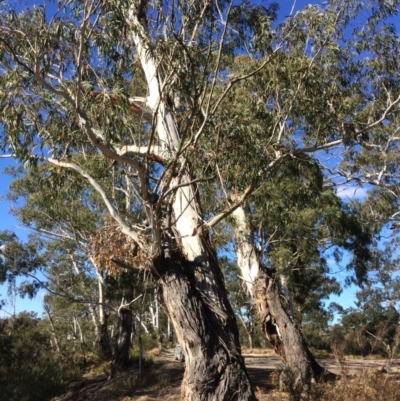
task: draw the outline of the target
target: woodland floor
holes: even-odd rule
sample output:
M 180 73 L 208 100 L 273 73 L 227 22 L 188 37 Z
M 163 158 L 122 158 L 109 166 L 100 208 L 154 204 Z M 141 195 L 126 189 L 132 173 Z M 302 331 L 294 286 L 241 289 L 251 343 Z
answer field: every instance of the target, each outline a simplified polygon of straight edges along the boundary
M 105 374 L 88 373 L 79 381 L 71 384 L 63 395 L 51 401 L 151 401 L 155 400 L 180 401 L 180 383 L 182 379 L 185 364 L 174 360 L 173 350 L 163 350 L 161 356 L 155 351 L 150 354 L 154 362 L 143 369 L 143 374 L 139 378 L 137 369 L 132 369 L 128 372 L 122 373 L 115 379 L 107 381 Z M 278 357 L 270 351 L 262 354 L 244 354 L 245 362 L 259 401 L 269 401 L 288 400 L 288 395 L 276 391 L 277 370 L 283 366 Z M 360 359 L 346 358 L 342 365 L 343 373 L 356 380 L 373 375 L 386 375 L 382 369 L 386 365 L 386 360 L 372 359 Z M 320 363 L 329 370 L 341 375 L 340 365 L 333 359 L 319 359 Z M 400 360 L 394 360 L 391 366 L 391 375 L 397 382 L 400 377 Z

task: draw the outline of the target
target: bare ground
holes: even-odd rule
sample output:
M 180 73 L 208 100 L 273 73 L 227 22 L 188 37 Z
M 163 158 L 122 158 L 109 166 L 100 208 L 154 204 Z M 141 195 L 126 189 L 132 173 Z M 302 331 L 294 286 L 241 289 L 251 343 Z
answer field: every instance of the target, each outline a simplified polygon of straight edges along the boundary
M 71 384 L 65 394 L 52 400 L 55 401 L 151 401 L 155 400 L 180 401 L 180 384 L 184 370 L 184 364 L 174 360 L 173 350 L 164 350 L 160 356 L 155 352 L 151 353 L 155 363 L 143 371 L 142 377 L 138 375 L 138 369 L 132 369 L 128 372 L 120 374 L 118 378 L 108 381 L 105 374 L 96 375 Z M 286 400 L 287 396 L 276 391 L 277 370 L 283 366 L 278 357 L 271 352 L 264 354 L 244 354 L 245 362 L 252 382 L 256 391 L 259 401 Z M 334 373 L 360 377 L 365 376 L 373 372 L 383 372 L 386 365 L 386 360 L 347 359 L 340 365 L 333 359 L 319 359 L 320 363 L 326 368 Z M 400 359 L 392 362 L 391 369 L 392 374 L 400 375 Z

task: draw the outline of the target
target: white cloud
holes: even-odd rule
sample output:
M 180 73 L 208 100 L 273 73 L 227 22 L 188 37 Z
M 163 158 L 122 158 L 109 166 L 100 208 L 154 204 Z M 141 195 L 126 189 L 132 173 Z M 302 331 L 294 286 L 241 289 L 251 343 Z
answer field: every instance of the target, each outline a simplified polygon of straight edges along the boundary
M 338 197 L 339 197 L 343 200 L 352 200 L 359 199 L 357 200 L 363 199 L 367 196 L 368 190 L 367 188 L 355 186 L 340 186 L 342 187 L 338 187 L 337 192 Z

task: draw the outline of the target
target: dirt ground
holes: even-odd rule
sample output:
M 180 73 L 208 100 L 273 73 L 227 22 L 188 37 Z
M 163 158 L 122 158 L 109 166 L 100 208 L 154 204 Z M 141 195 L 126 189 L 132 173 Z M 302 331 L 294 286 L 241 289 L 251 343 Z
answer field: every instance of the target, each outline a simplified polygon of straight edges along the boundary
M 96 375 L 71 384 L 65 394 L 52 401 L 149 401 L 157 400 L 168 401 L 180 401 L 180 384 L 184 370 L 184 364 L 174 360 L 173 350 L 163 350 L 160 356 L 156 351 L 151 353 L 154 363 L 143 370 L 143 374 L 139 378 L 137 369 L 133 369 L 128 373 L 122 373 L 118 378 L 111 381 L 106 381 L 106 374 Z M 250 378 L 254 386 L 259 401 L 286 400 L 287 396 L 276 391 L 276 370 L 284 366 L 278 358 L 272 351 L 264 354 L 243 354 Z M 345 360 L 342 366 L 345 374 L 351 376 L 360 376 L 367 375 L 373 372 L 381 372 L 386 365 L 386 360 L 350 359 Z M 338 374 L 342 373 L 339 364 L 333 359 L 319 359 L 320 363 L 329 370 Z M 400 374 L 400 359 L 392 362 L 391 369 L 392 373 Z

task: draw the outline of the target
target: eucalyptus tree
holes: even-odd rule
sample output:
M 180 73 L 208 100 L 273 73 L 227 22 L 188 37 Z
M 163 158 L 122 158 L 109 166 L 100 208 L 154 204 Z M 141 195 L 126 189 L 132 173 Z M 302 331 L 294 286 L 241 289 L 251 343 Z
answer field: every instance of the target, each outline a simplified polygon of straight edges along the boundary
M 42 270 L 45 265 L 45 261 L 38 250 L 41 246 L 41 242 L 32 237 L 27 243 L 22 243 L 14 233 L 6 230 L 0 232 L 0 283 L 8 285 L 10 292 L 12 288 L 23 297 L 26 296 L 33 298 L 42 287 L 40 282 L 35 279 L 37 271 Z M 23 280 L 17 287 L 16 282 L 17 278 L 22 278 Z
M 394 328 L 398 319 L 396 308 L 396 292 L 398 288 L 397 277 L 396 256 L 398 248 L 399 206 L 399 139 L 399 103 L 400 99 L 399 82 L 399 57 L 400 53 L 399 36 L 394 23 L 376 24 L 381 15 L 376 15 L 364 29 L 356 28 L 354 32 L 354 51 L 368 56 L 352 60 L 350 68 L 357 73 L 357 80 L 353 84 L 359 88 L 358 93 L 345 100 L 353 109 L 353 122 L 348 126 L 349 134 L 349 147 L 339 167 L 335 171 L 338 176 L 337 181 L 344 184 L 355 183 L 366 190 L 363 206 L 359 206 L 361 220 L 378 231 L 383 228 L 377 237 L 377 248 L 374 255 L 374 264 L 362 275 L 351 280 L 362 287 L 358 294 L 357 310 L 350 313 L 348 317 L 343 318 L 343 322 L 356 321 L 360 316 L 358 327 L 365 341 L 368 336 L 364 330 L 371 331 L 367 343 L 387 342 L 389 351 L 393 344 Z M 386 4 L 397 14 L 399 5 L 394 2 Z M 380 331 L 383 335 L 378 341 L 375 330 Z M 365 39 L 368 35 L 369 44 L 366 48 Z M 384 340 L 386 329 L 390 334 Z
M 1 13 L 2 109 L 8 117 L 4 123 L 5 141 L 3 145 L 16 156 L 31 162 L 49 163 L 60 169 L 69 169 L 82 176 L 102 197 L 105 207 L 118 224 L 123 234 L 136 244 L 135 266 L 149 269 L 158 276 L 165 302 L 178 337 L 184 348 L 186 365 L 183 393 L 187 399 L 255 399 L 241 356 L 235 320 L 225 292 L 220 270 L 201 213 L 195 179 L 192 175 L 189 157 L 201 137 L 215 105 L 211 96 L 219 70 L 220 58 L 227 34 L 215 6 L 193 3 L 159 5 L 141 1 L 115 4 L 87 1 L 59 3 L 58 15 L 48 21 L 44 7 L 29 8 L 18 14 L 5 8 Z M 141 206 L 147 222 L 141 226 L 122 217 L 106 189 L 73 158 L 78 151 L 88 158 L 103 157 L 119 164 L 130 179 L 127 190 Z M 131 96 L 130 83 L 140 69 L 140 65 L 147 81 L 148 98 Z M 178 105 L 173 106 L 174 89 L 188 107 L 181 119 Z M 231 11 L 229 4 L 222 4 L 221 18 Z M 161 165 L 153 175 L 151 163 L 155 160 Z M 214 44 L 221 48 L 218 56 L 214 57 Z M 194 77 L 194 85 L 180 92 Z M 15 67 L 18 71 L 14 80 L 10 79 Z M 227 212 L 222 212 L 213 221 L 223 218 Z M 191 61 L 192 65 L 183 65 L 185 59 Z M 174 15 L 182 16 L 180 25 Z M 37 141 L 41 143 L 39 152 L 36 146 Z M 199 62 L 193 58 L 196 52 Z M 206 118 L 201 115 L 202 108 Z
M 357 1 L 331 1 L 324 8 L 310 7 L 274 31 L 271 26 L 278 5 L 263 7 L 247 2 L 149 1 L 143 0 L 107 2 L 87 0 L 58 2 L 53 9 L 37 6 L 17 13 L 3 5 L 0 14 L 0 105 L 3 113 L 1 149 L 29 165 L 53 165 L 52 177 L 61 177 L 66 170 L 86 180 L 87 192 L 96 191 L 103 201 L 103 210 L 113 218 L 131 253 L 129 262 L 110 257 L 111 262 L 149 271 L 158 280 L 169 315 L 185 354 L 186 369 L 182 389 L 183 397 L 189 400 L 206 399 L 255 399 L 241 356 L 236 324 L 210 237 L 212 229 L 235 210 L 271 176 L 280 165 L 303 154 L 331 148 L 349 142 L 347 121 L 355 110 L 351 103 L 343 101 L 353 88 L 346 80 L 349 71 L 343 70 L 348 54 L 339 52 L 344 30 L 363 4 Z M 133 217 L 122 211 L 112 196 L 113 188 L 104 184 L 80 162 L 90 159 L 109 172 L 113 169 L 127 178 L 119 189 L 131 200 L 129 207 L 141 211 Z M 398 3 L 370 1 L 373 14 L 384 18 Z M 251 108 L 240 107 L 235 87 L 246 92 Z M 209 210 L 203 211 L 201 202 L 209 193 L 214 187 L 215 200 Z M 293 74 L 276 84 L 275 77 L 282 76 L 289 65 Z M 243 68 L 231 69 L 232 60 Z M 366 129 L 380 119 L 381 115 L 367 124 Z
M 374 250 L 373 257 L 373 263 L 363 280 L 356 294 L 355 306 L 341 311 L 342 317 L 341 322 L 347 337 L 347 352 L 359 353 L 363 355 L 377 353 L 387 357 L 389 363 L 399 355 L 400 339 L 400 281 L 398 275 L 398 255 L 399 237 L 390 237 L 381 241 Z
M 264 172 L 257 163 L 264 158 L 277 159 L 289 156 L 300 164 L 308 162 L 300 155 L 308 150 L 302 146 L 308 145 L 310 151 L 315 151 L 317 145 L 326 150 L 337 144 L 341 158 L 347 150 L 350 156 L 363 145 L 363 136 L 374 138 L 375 129 L 388 115 L 396 115 L 399 99 L 394 95 L 385 94 L 385 85 L 368 86 L 374 70 L 370 55 L 362 52 L 368 48 L 369 33 L 376 43 L 398 43 L 395 34 L 388 40 L 388 31 L 382 21 L 397 12 L 397 3 L 372 4 L 363 25 L 361 16 L 362 4 L 357 2 L 331 2 L 325 8 L 309 6 L 288 20 L 280 29 L 290 29 L 290 38 L 282 44 L 282 48 L 271 61 L 268 68 L 262 70 L 250 80 L 242 82 L 234 88 L 230 94 L 234 111 L 228 136 L 237 147 L 226 155 L 226 162 L 221 164 L 230 168 L 222 173 L 223 178 L 231 177 L 231 197 L 235 199 L 240 185 L 240 167 L 235 167 L 235 152 L 253 154 L 251 161 L 255 171 Z M 260 292 L 255 302 L 258 307 L 264 308 L 262 322 L 272 330 L 269 335 L 293 372 L 302 372 L 300 376 L 294 376 L 300 388 L 312 374 L 318 376 L 324 371 L 316 366 L 313 373 L 310 368 L 313 364 L 303 345 L 300 331 L 291 323 L 291 318 L 281 306 L 277 284 L 268 274 L 260 279 Z M 263 232 L 264 226 L 251 228 L 251 215 L 257 215 L 257 211 L 270 209 L 270 214 L 264 213 L 267 224 L 279 214 L 281 225 L 285 228 L 285 210 L 275 210 L 268 205 L 268 188 L 264 193 L 261 186 L 254 195 L 249 207 L 239 207 L 233 212 L 238 262 L 250 293 L 254 293 L 260 270 L 260 256 L 253 239 L 255 231 Z M 369 242 L 373 227 L 364 234 L 355 219 L 360 216 L 355 215 L 348 234 L 348 241 L 342 240 L 343 247 L 352 248 L 355 257 L 353 267 L 358 277 L 365 275 L 367 253 L 362 254 L 363 247 L 353 240 L 359 235 L 364 244 Z M 302 250 L 279 246 L 270 256 L 290 264 L 293 256 L 304 251 L 304 245 Z M 292 279 L 297 285 L 297 290 L 293 287 L 287 295 L 289 305 L 291 292 L 300 293 L 303 283 L 310 279 L 302 268 L 292 275 Z M 338 151 L 318 155 L 319 160 L 327 159 L 325 173 L 329 174 L 338 162 Z M 320 211 L 317 217 L 312 212 L 304 215 L 301 229 L 312 227 L 325 213 Z M 255 139 L 258 128 L 265 136 L 253 147 L 250 138 L 240 138 L 238 133 L 251 131 Z M 233 72 L 243 69 L 243 65 L 253 61 L 244 57 L 238 58 L 229 66 Z M 285 169 L 274 168 L 272 180 L 285 180 Z M 354 18 L 365 28 L 355 31 L 356 39 L 349 36 Z M 287 185 L 281 196 L 288 196 L 292 191 L 292 186 L 300 187 L 305 179 L 300 177 L 300 182 Z M 379 110 L 373 108 L 374 91 L 384 99 Z M 265 296 L 269 287 L 275 290 L 275 302 Z M 267 169 L 262 177 L 265 189 L 272 169 Z M 340 211 L 330 217 L 336 223 L 343 223 Z M 252 93 L 250 100 L 244 106 L 239 100 L 247 93 Z M 285 336 L 286 347 L 292 351 L 290 357 L 286 358 L 282 340 Z M 339 183 L 337 176 L 330 175 L 329 180 L 330 185 Z M 287 204 L 287 215 L 293 214 L 293 206 Z M 335 284 L 328 281 L 327 285 L 335 289 Z M 276 186 L 271 186 L 270 191 L 276 191 Z M 319 244 L 315 241 L 314 248 L 318 249 Z M 274 305 L 276 317 L 272 317 Z M 289 343 L 298 344 L 288 348 Z M 220 121 L 222 127 L 224 121 L 223 116 Z M 270 228 L 269 234 L 275 233 Z M 310 237 L 306 234 L 304 240 Z
M 237 208 L 232 214 L 232 220 L 238 264 L 258 315 L 263 332 L 286 366 L 281 377 L 282 386 L 299 391 L 308 383 L 311 377 L 317 380 L 330 380 L 335 376 L 318 364 L 307 347 L 302 334 L 302 317 L 308 313 L 324 313 L 323 300 L 333 293 L 339 293 L 342 289 L 331 273 L 327 258 L 332 258 L 338 262 L 341 258 L 340 248 L 353 252 L 357 249 L 363 249 L 363 259 L 357 254 L 353 255 L 359 265 L 363 265 L 368 261 L 371 236 L 363 229 L 356 216 L 342 204 L 332 188 L 325 187 L 321 167 L 312 159 L 304 157 L 280 167 L 277 173 L 282 179 L 269 181 L 253 198 L 251 203 Z
M 85 305 L 92 320 L 97 344 L 105 356 L 111 352 L 107 333 L 107 318 L 104 282 L 105 276 L 105 271 L 100 264 L 96 263 L 90 250 L 90 237 L 97 229 L 101 229 L 102 219 L 100 214 L 96 212 L 96 198 L 84 193 L 84 189 L 77 181 L 73 182 L 67 177 L 62 178 L 63 187 L 58 187 L 52 179 L 51 172 L 43 165 L 36 170 L 25 171 L 20 168 L 6 170 L 14 179 L 7 195 L 9 200 L 13 202 L 12 212 L 23 225 L 41 238 L 42 250 L 42 256 L 45 261 L 45 268 L 42 272 L 42 282 L 54 297 L 61 296 L 65 299 L 62 309 L 66 310 L 66 304 L 77 302 Z M 54 313 L 51 306 L 53 297 L 49 295 L 47 305 L 49 313 Z
M 55 186 L 51 179 L 43 180 L 43 176 L 49 176 L 46 164 L 37 169 L 26 171 L 20 168 L 7 170 L 14 178 L 7 197 L 13 202 L 12 212 L 24 226 L 42 237 L 42 257 L 46 262 L 46 266 L 42 273 L 45 287 L 50 293 L 46 296 L 45 307 L 55 337 L 61 327 L 60 322 L 65 321 L 71 322 L 73 330 L 69 329 L 69 336 L 80 328 L 79 320 L 82 318 L 87 328 L 87 320 L 85 316 L 89 315 L 93 323 L 96 347 L 105 358 L 111 358 L 111 342 L 108 324 L 109 319 L 114 320 L 116 314 L 120 317 L 119 330 L 121 334 L 117 340 L 118 345 L 114 354 L 113 373 L 125 365 L 128 358 L 132 324 L 132 313 L 136 318 L 139 312 L 132 310 L 131 300 L 135 291 L 135 298 L 147 290 L 139 273 L 116 268 L 109 258 L 116 258 L 121 263 L 127 256 L 125 240 L 121 242 L 121 236 L 115 231 L 113 221 L 103 216 L 98 207 L 99 199 L 96 193 L 88 193 L 78 181 L 63 177 L 63 187 Z M 105 176 L 101 171 L 101 164 L 88 163 L 84 166 L 107 186 L 112 181 L 117 190 L 120 179 L 116 174 Z M 113 200 L 126 208 L 126 195 L 114 190 Z M 66 332 L 58 335 L 64 341 L 57 341 L 66 345 Z M 83 336 L 79 335 L 75 338 L 80 341 Z
M 358 79 L 359 93 L 345 100 L 354 108 L 354 122 L 349 128 L 351 135 L 354 139 L 339 168 L 336 172 L 341 178 L 341 183 L 347 183 L 352 181 L 369 190 L 370 213 L 368 218 L 371 224 L 382 219 L 385 214 L 387 221 L 391 221 L 395 228 L 399 218 L 399 157 L 398 153 L 399 141 L 399 103 L 400 99 L 399 84 L 400 75 L 399 70 L 399 57 L 400 53 L 399 38 L 394 25 L 390 24 L 377 25 L 371 23 L 366 30 L 355 29 L 355 33 L 357 40 L 355 50 L 359 53 L 368 51 L 368 57 L 353 61 L 351 68 L 358 72 Z M 370 38 L 369 49 L 365 48 L 364 40 L 359 39 L 368 34 Z M 374 119 L 372 126 L 368 124 Z

